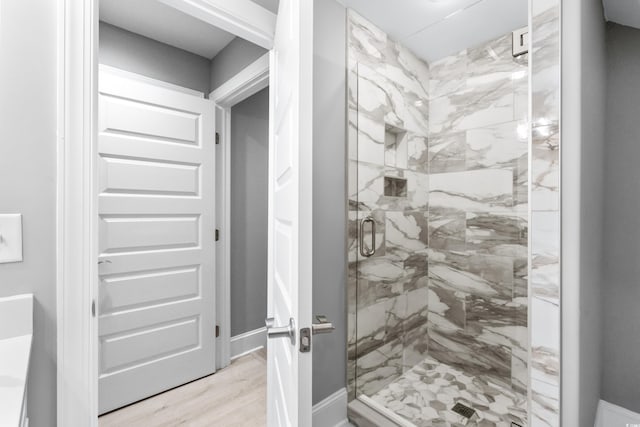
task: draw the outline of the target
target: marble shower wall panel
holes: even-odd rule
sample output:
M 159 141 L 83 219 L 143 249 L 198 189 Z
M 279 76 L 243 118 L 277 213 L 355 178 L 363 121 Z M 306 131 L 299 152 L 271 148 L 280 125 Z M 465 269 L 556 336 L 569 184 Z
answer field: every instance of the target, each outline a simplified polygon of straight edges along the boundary
M 532 41 L 533 45 L 532 76 L 532 141 L 533 145 L 532 166 L 533 170 L 532 185 L 532 201 L 535 205 L 534 210 L 559 210 L 559 147 L 560 93 L 560 18 L 559 6 L 553 1 L 545 0 L 538 3 L 544 3 L 549 7 L 536 13 L 534 8 Z
M 531 279 L 531 388 L 532 394 L 531 409 L 532 425 L 556 427 L 560 425 L 560 294 L 560 80 L 560 41 L 561 5 L 559 0 L 534 0 L 532 4 L 532 139 L 531 228 L 532 238 L 530 275 Z
M 429 290 L 428 339 L 430 356 L 471 376 L 486 378 L 524 399 L 528 386 L 528 167 L 529 137 L 528 114 L 528 54 L 513 59 L 511 38 L 509 34 L 430 64 L 430 125 L 428 154 L 429 160 Z
M 349 315 L 354 324 L 349 335 L 349 387 L 350 399 L 361 393 L 371 395 L 393 381 L 424 358 L 428 347 L 426 338 L 428 283 L 428 154 L 428 95 L 429 67 L 401 45 L 388 38 L 386 34 L 351 10 L 348 17 L 349 143 L 349 204 L 350 208 L 349 273 Z M 376 253 L 370 257 L 363 257 L 359 252 L 358 233 L 359 221 L 369 216 L 374 219 L 376 226 Z M 372 235 L 368 224 L 363 237 L 365 249 L 370 249 Z

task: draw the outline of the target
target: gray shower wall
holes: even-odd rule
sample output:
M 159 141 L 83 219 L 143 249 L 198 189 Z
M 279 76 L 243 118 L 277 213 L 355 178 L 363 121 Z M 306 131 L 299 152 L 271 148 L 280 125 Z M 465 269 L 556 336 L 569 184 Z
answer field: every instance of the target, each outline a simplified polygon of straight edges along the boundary
M 428 65 L 352 10 L 348 18 L 349 96 L 349 185 L 348 378 L 350 398 L 362 393 L 371 395 L 429 356 L 473 374 L 486 374 L 525 395 L 528 381 L 527 279 L 528 161 L 528 56 L 512 58 L 510 34 Z M 358 236 L 359 221 L 370 214 L 376 220 L 376 254 L 368 259 L 359 255 Z M 369 242 L 372 236 L 365 231 L 364 242 Z

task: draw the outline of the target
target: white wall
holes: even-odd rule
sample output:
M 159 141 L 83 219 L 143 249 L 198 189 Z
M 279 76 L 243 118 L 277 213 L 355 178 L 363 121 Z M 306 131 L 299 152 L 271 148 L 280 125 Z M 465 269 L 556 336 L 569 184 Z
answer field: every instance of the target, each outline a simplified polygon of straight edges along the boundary
M 263 327 L 267 312 L 267 217 L 265 213 L 268 207 L 268 152 L 269 130 L 268 126 L 269 114 L 269 92 L 268 88 L 259 92 L 233 107 L 231 117 L 231 142 L 230 147 L 231 173 L 231 337 Z
M 211 60 L 140 35 L 136 34 L 101 21 L 99 29 L 99 62 L 108 65 L 152 78 L 199 91 L 206 94 L 210 93 L 209 77 Z
M 57 2 L 32 0 L 1 0 L 0 6 L 0 213 L 23 213 L 23 247 L 24 263 L 0 264 L 0 297 L 22 293 L 33 292 L 35 296 L 34 317 L 34 339 L 30 366 L 28 390 L 30 427 L 50 427 L 56 418 L 56 255 L 55 251 L 56 213 L 56 34 Z
M 640 413 L 635 413 L 619 406 L 600 400 L 598 408 L 598 413 L 595 425 L 595 427 L 628 427 L 636 425 L 640 425 Z
M 563 2 L 562 59 L 562 131 L 561 150 L 562 196 L 562 401 L 562 425 L 566 427 L 593 426 L 601 390 L 602 321 L 601 310 L 603 217 L 605 210 L 603 206 L 603 174 L 604 167 L 606 66 L 605 25 L 601 0 L 568 0 Z

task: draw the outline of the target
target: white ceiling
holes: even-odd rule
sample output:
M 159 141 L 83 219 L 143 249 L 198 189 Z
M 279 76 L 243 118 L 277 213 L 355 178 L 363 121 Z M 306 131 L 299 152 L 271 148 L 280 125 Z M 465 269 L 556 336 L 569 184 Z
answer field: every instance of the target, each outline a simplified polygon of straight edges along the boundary
M 631 27 L 640 28 L 640 0 L 603 0 L 604 6 L 605 16 L 607 20 Z
M 235 36 L 229 33 L 181 12 L 156 0 L 100 0 L 100 20 L 132 32 L 210 59 L 216 56 Z
M 346 6 L 352 8 L 386 32 L 395 40 L 400 42 L 426 61 L 431 62 L 500 36 L 527 25 L 528 19 L 528 0 L 355 0 L 338 0 Z

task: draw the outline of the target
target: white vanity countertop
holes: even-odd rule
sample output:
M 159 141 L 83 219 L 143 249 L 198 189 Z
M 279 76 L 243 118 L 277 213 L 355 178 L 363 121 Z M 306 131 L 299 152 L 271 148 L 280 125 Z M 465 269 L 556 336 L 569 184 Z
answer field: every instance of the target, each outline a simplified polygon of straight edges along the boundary
M 16 337 L 10 338 L 0 340 L 0 426 L 20 426 L 22 415 L 23 401 L 25 393 L 32 337 L 31 335 L 24 335 Z
M 33 296 L 29 294 L 5 298 L 0 298 L 0 426 L 17 427 L 21 425 L 23 416 L 22 412 L 24 404 L 32 340 Z

